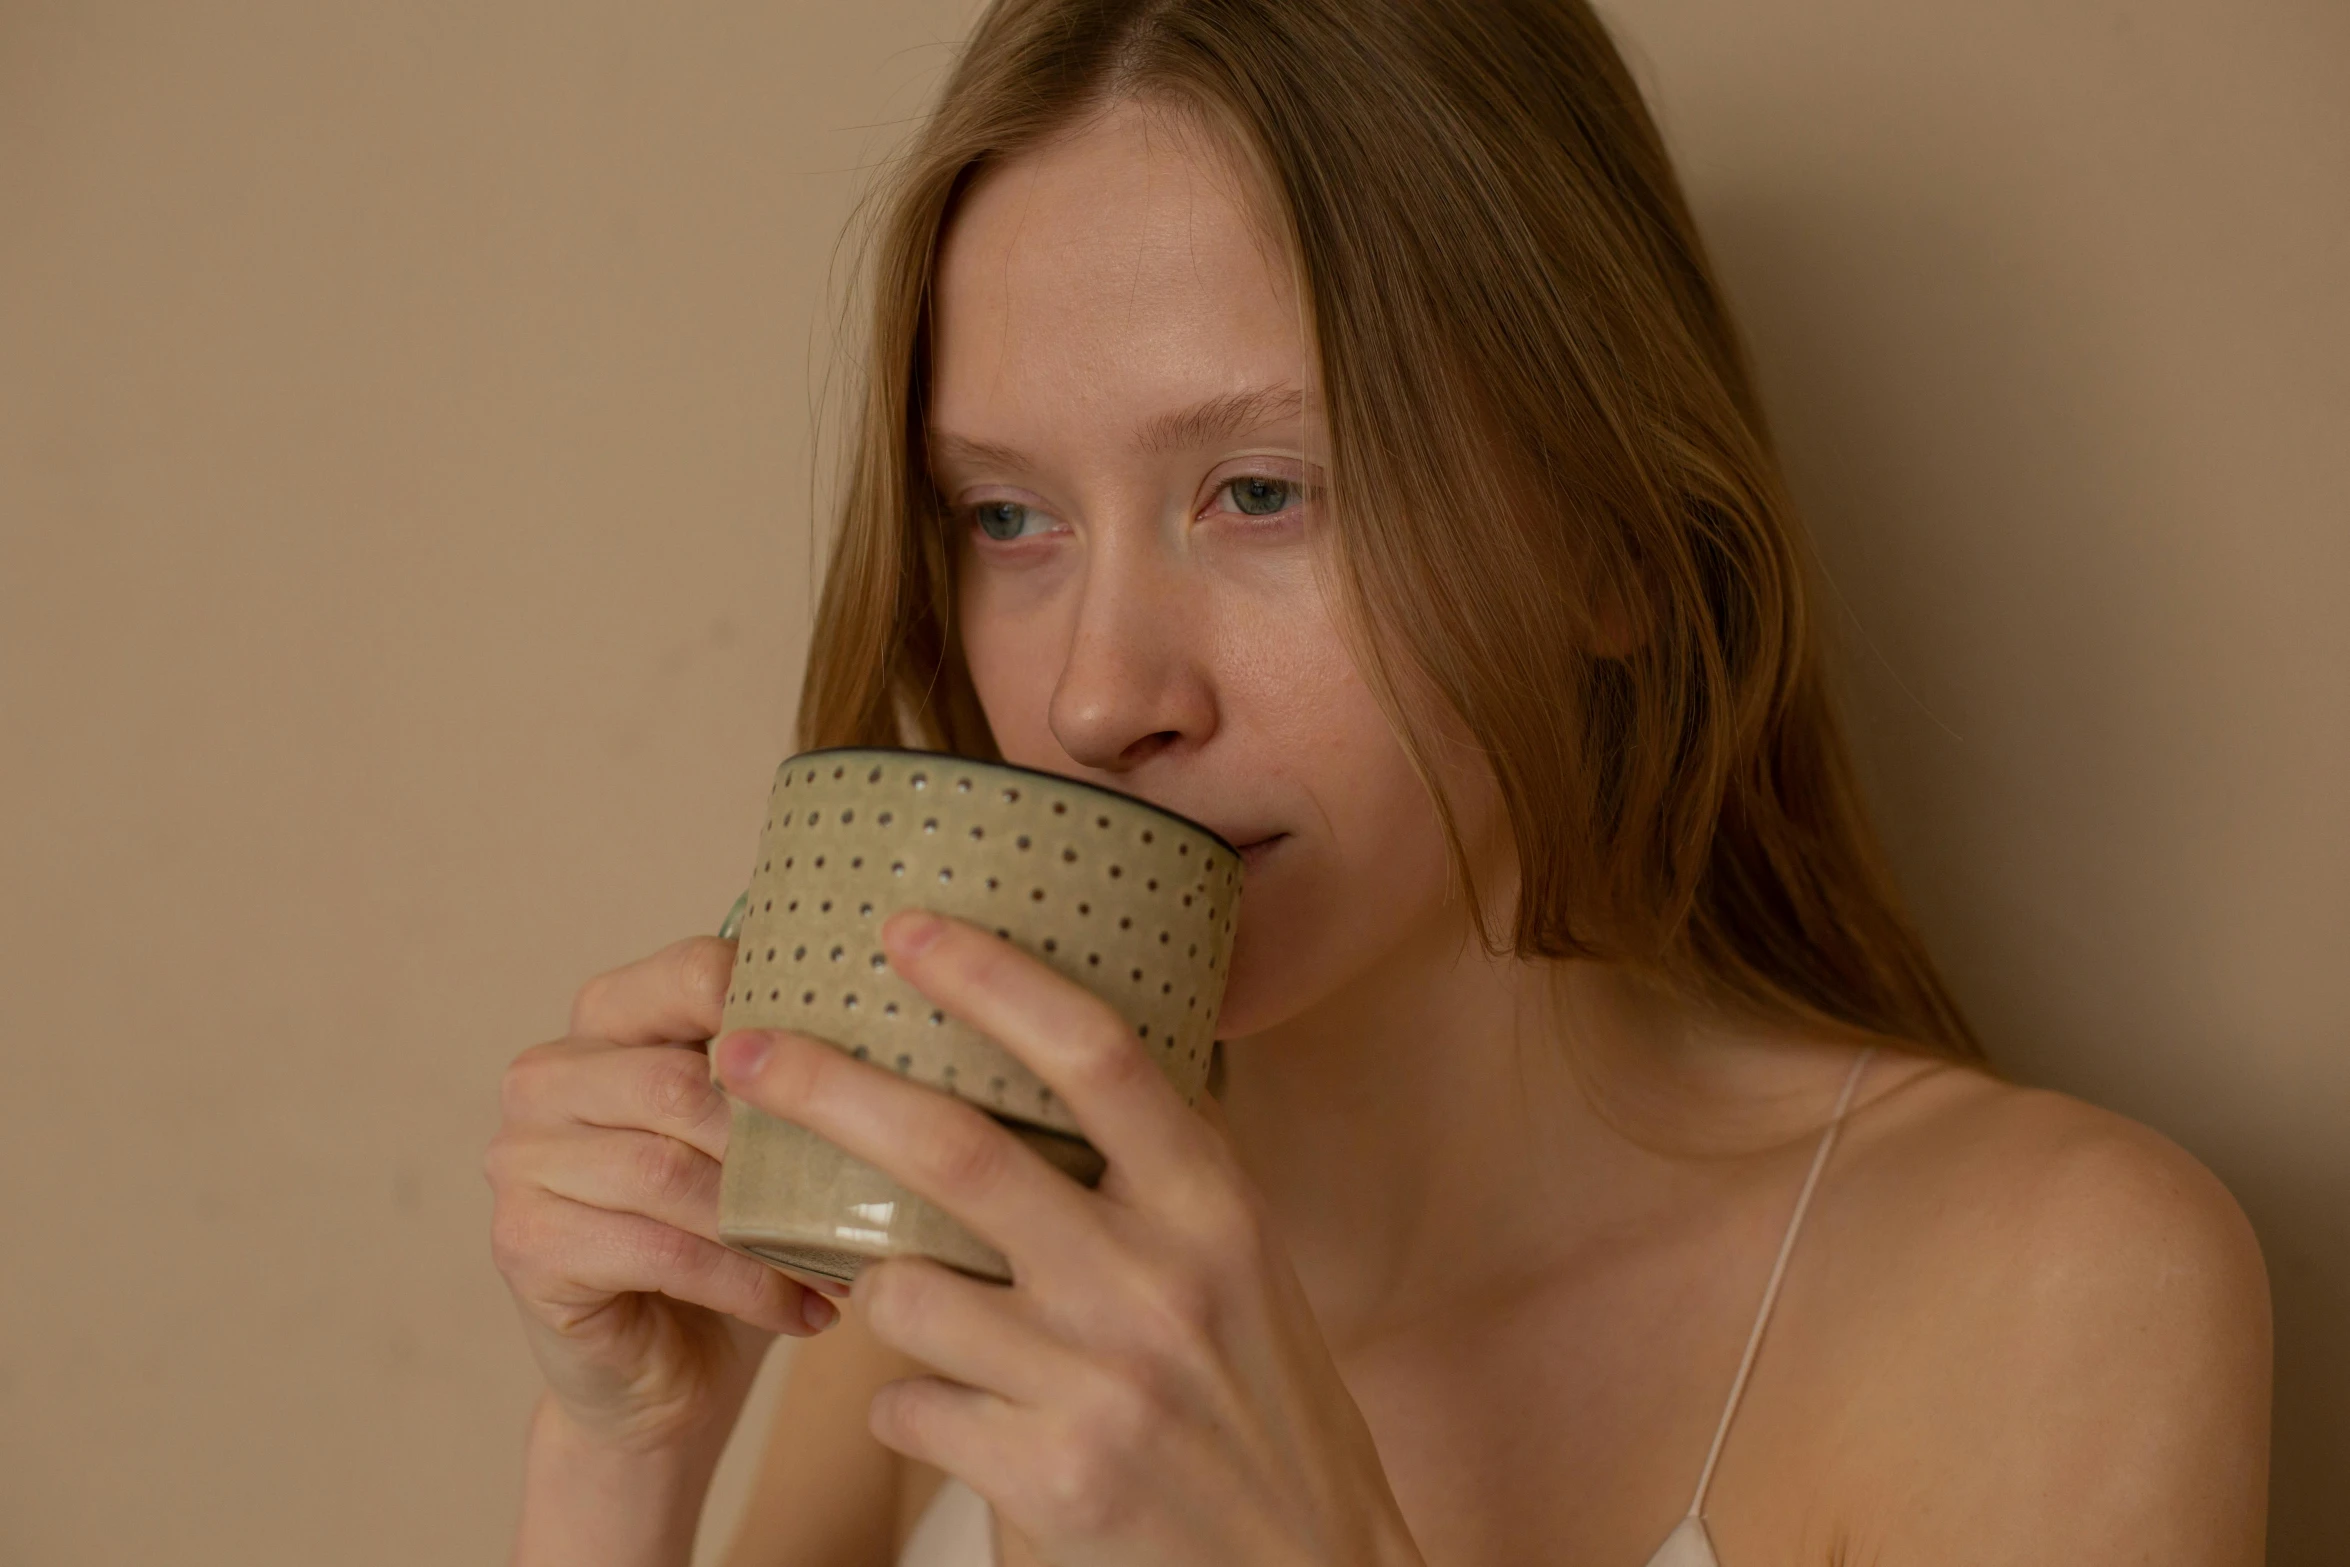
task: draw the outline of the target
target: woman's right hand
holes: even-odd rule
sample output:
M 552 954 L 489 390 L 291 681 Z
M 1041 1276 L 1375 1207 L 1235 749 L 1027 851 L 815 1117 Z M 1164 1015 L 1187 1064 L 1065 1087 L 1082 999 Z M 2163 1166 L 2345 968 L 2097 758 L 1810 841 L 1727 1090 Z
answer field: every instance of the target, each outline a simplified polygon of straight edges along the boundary
M 838 1310 L 782 1272 L 716 1241 L 720 1168 L 730 1124 L 729 1098 L 710 1078 L 706 1044 L 718 1031 L 736 949 L 732 940 L 697 935 L 586 982 L 574 999 L 568 1036 L 523 1049 L 503 1073 L 501 1123 L 483 1163 L 494 1196 L 492 1254 L 520 1309 L 530 1347 L 565 1418 L 583 1436 L 619 1449 L 650 1451 L 702 1443 L 731 1429 L 774 1334 L 811 1335 L 810 1309 L 827 1324 Z

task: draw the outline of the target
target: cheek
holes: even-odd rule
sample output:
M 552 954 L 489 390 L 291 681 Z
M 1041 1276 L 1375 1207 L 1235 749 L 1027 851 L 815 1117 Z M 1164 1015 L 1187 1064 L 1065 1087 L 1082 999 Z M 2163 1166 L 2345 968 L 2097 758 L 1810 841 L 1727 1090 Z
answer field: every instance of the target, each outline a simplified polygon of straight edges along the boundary
M 1441 825 L 1427 793 L 1371 695 L 1348 667 L 1337 670 L 1310 664 L 1276 693 L 1267 692 L 1255 741 L 1283 776 L 1282 798 L 1300 802 L 1299 840 L 1283 846 L 1244 892 L 1239 936 L 1218 1030 L 1231 1037 L 1253 1033 L 1289 1018 L 1460 921 L 1461 904 L 1445 902 L 1447 868 Z
M 1257 1032 L 1296 1015 L 1412 949 L 1454 939 L 1466 922 L 1459 900 L 1446 903 L 1447 864 L 1436 810 L 1335 629 L 1307 593 L 1235 596 L 1208 622 L 1216 627 L 1193 672 L 1213 683 L 1218 730 L 1208 744 L 1223 751 L 1209 769 L 1237 796 L 1289 811 L 1297 837 L 1243 889 L 1241 923 L 1217 1030 L 1227 1037 Z M 1049 767 L 1061 754 L 1049 713 L 1066 647 L 1066 627 L 1050 603 L 1013 602 L 1016 584 L 966 575 L 957 595 L 963 653 L 1002 753 Z M 1475 831 L 1477 795 L 1448 772 L 1464 833 Z M 1461 750 L 1457 736 L 1446 743 L 1457 772 Z
M 958 640 L 977 696 L 1002 755 L 1014 759 L 1049 759 L 1060 755 L 1049 725 L 1050 703 L 1067 641 L 1048 606 L 1008 602 L 1009 589 L 997 578 L 965 572 L 957 594 Z

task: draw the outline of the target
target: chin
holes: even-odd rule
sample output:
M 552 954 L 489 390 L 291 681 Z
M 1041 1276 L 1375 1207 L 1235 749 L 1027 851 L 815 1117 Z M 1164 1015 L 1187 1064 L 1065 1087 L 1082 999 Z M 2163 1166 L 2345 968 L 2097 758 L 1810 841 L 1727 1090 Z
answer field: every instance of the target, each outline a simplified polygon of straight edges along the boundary
M 1317 997 L 1313 980 L 1324 965 L 1295 938 L 1296 932 L 1328 929 L 1321 921 L 1278 914 L 1261 905 L 1253 935 L 1245 911 L 1230 959 L 1231 969 L 1220 1005 L 1213 1037 L 1220 1039 L 1243 1038 L 1277 1026 L 1307 1009 Z
M 1250 986 L 1243 985 L 1237 972 L 1228 985 L 1212 1036 L 1219 1040 L 1243 1038 L 1261 1031 L 1278 1020 L 1277 1011 L 1259 1004 Z
M 1229 974 L 1212 1037 L 1221 1040 L 1241 1039 L 1279 1029 L 1321 1009 L 1330 1012 L 1330 1026 L 1350 1026 L 1339 1019 L 1382 1004 L 1373 995 L 1432 963 L 1439 972 L 1458 962 L 1458 946 L 1475 941 L 1457 900 L 1447 903 L 1441 849 L 1430 852 L 1421 874 L 1362 878 L 1335 889 L 1329 880 L 1301 877 L 1302 861 L 1282 867 L 1288 877 L 1270 876 L 1253 891 L 1244 889 Z

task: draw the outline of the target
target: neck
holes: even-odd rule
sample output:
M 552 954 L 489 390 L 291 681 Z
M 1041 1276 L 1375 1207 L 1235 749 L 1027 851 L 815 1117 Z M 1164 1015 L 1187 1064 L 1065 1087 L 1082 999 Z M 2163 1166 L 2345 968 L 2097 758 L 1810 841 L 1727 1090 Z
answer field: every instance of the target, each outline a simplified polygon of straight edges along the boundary
M 1850 1045 L 1711 1021 L 1602 964 L 1486 959 L 1474 941 L 1445 938 L 1415 952 L 1390 953 L 1361 979 L 1284 1023 L 1220 1043 L 1222 1083 L 1215 1091 L 1237 1156 L 1264 1196 L 1328 1339 L 1339 1351 L 1537 1284 L 1588 1242 L 1687 1194 L 1689 1178 L 1718 1179 L 1724 1154 L 1761 1153 L 1819 1127 L 1823 1086 L 1850 1058 Z
M 1596 1128 L 1558 1049 L 1543 982 L 1551 967 L 1484 958 L 1473 939 L 1389 955 L 1364 978 L 1277 1026 L 1221 1043 L 1223 1087 L 1216 1092 L 1236 1154 L 1267 1200 L 1301 1279 L 1334 1345 L 1379 1332 L 1456 1300 L 1462 1288 L 1497 1288 L 1549 1248 L 1532 1227 L 1555 1224 L 1554 1197 L 1587 1170 Z

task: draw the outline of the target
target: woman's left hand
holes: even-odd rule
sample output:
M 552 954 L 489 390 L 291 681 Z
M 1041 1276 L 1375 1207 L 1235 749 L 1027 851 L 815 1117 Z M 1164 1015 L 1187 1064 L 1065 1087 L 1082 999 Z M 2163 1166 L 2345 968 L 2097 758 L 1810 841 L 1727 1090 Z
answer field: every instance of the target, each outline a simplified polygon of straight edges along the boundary
M 884 949 L 894 969 L 932 1001 L 1006 1047 L 1060 1097 L 1109 1164 L 1093 1191 L 1050 1166 L 983 1110 L 813 1038 L 785 1031 L 738 1031 L 712 1045 L 724 1085 L 752 1107 L 806 1127 L 946 1210 L 1007 1257 L 1015 1282 L 996 1285 L 916 1255 L 866 1264 L 851 1291 L 877 1337 L 942 1373 L 885 1384 L 870 1404 L 869 1429 L 882 1444 L 963 1478 L 1054 1567 L 1422 1567 L 1361 1413 L 1341 1378 L 1287 1254 L 1223 1133 L 1220 1110 L 1203 1090 L 1195 1114 L 1110 1004 L 1011 943 L 964 921 L 905 909 L 883 923 Z

